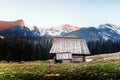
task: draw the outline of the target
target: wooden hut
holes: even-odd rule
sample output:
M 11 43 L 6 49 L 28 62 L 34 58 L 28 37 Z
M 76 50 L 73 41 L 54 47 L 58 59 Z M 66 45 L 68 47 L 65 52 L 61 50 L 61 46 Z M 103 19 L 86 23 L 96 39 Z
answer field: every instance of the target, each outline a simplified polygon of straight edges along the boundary
M 54 54 L 54 57 L 55 63 L 65 63 L 72 62 L 81 61 L 85 61 L 85 56 L 90 54 L 90 52 L 87 46 L 85 39 L 72 37 L 54 37 L 54 39 L 53 44 L 51 48 L 50 53 Z

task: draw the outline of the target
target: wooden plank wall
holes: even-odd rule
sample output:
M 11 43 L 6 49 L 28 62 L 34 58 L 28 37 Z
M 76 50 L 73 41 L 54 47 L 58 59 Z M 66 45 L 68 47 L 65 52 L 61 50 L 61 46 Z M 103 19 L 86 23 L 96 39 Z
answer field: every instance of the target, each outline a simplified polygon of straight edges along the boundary
M 56 54 L 56 58 L 57 60 L 68 59 L 72 59 L 72 54 L 70 53 L 58 53 L 60 54 Z

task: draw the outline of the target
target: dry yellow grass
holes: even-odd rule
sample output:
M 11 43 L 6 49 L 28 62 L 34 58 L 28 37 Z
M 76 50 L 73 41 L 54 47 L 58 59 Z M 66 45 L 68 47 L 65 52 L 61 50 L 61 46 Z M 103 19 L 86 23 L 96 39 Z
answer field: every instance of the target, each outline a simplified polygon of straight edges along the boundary
M 87 56 L 86 59 L 92 59 L 92 61 L 96 61 L 107 60 L 120 60 L 120 52 L 115 53 L 105 54 L 94 55 L 92 56 Z

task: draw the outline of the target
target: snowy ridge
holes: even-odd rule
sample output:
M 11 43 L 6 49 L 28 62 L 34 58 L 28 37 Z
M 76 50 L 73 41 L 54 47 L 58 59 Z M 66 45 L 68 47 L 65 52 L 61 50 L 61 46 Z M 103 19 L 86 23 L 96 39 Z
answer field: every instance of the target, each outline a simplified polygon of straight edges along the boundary
M 82 37 L 89 41 L 92 40 L 98 40 L 102 39 L 107 40 L 109 39 L 115 41 L 120 39 L 120 26 L 112 24 L 107 24 L 109 23 L 100 25 L 96 28 L 94 27 L 82 28 L 76 31 L 74 31 L 70 33 L 66 34 L 66 36 L 74 35 L 78 37 Z
M 102 25 L 101 25 L 97 28 L 99 29 L 103 28 L 107 28 L 111 29 L 111 32 L 114 31 L 119 34 L 120 34 L 120 26 L 112 24 L 104 24 Z
M 40 29 L 41 35 L 41 36 L 48 35 L 55 36 L 62 35 L 66 35 L 64 34 L 69 33 L 76 30 L 81 29 L 79 27 L 68 25 L 70 24 L 65 24 L 63 25 L 50 27 L 46 29 Z

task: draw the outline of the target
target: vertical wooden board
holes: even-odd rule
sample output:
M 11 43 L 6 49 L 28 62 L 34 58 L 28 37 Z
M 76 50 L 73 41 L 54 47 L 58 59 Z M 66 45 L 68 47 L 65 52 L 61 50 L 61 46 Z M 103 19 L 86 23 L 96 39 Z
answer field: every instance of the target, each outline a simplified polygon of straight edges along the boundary
M 84 61 L 84 56 L 78 55 L 79 54 L 75 55 L 76 54 L 72 55 L 72 61 L 75 62 Z

